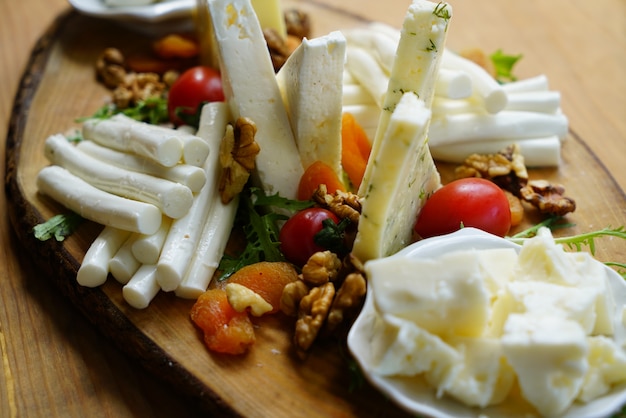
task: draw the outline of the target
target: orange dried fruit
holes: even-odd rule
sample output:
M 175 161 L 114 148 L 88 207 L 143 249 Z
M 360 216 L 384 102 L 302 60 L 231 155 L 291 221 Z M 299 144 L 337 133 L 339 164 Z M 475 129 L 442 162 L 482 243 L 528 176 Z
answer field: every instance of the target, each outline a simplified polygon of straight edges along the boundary
M 192 307 L 190 316 L 192 320 L 204 333 L 204 341 L 209 350 L 221 353 L 238 355 L 245 353 L 256 340 L 253 326 L 247 312 L 238 312 L 229 304 L 225 290 L 221 289 L 209 289 L 200 296 Z

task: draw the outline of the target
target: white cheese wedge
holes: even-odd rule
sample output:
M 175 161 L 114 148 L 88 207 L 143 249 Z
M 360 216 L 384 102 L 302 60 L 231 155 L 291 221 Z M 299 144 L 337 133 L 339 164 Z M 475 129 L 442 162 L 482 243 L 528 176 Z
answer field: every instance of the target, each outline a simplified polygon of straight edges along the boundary
M 590 401 L 609 392 L 613 385 L 626 381 L 626 351 L 620 347 L 611 339 L 601 336 L 588 338 L 589 348 L 589 353 L 588 357 L 589 369 L 584 378 L 584 382 L 577 399 L 586 402 Z
M 438 388 L 438 394 L 445 393 L 471 406 L 485 407 L 489 405 L 498 404 L 506 398 L 512 387 L 515 379 L 515 375 L 511 367 L 506 363 L 499 339 L 485 338 L 456 338 L 449 343 L 460 353 L 461 361 L 459 366 L 448 369 L 453 372 L 439 378 L 432 373 L 426 375 L 430 384 Z
M 247 117 L 254 121 L 257 127 L 256 140 L 260 147 L 260 152 L 256 159 L 256 168 L 252 175 L 253 180 L 269 194 L 277 193 L 286 198 L 296 199 L 298 184 L 303 173 L 303 169 L 286 110 L 283 104 L 268 50 L 259 21 L 249 0 L 210 0 L 208 5 L 219 56 L 220 66 L 225 96 L 230 105 L 233 118 Z
M 336 31 L 323 36 L 309 40 L 305 38 L 284 64 L 276 76 L 289 117 L 303 167 L 306 168 L 316 161 L 321 161 L 333 168 L 339 177 L 342 178 L 341 159 L 341 134 L 343 89 L 343 73 L 346 51 L 346 41 L 341 32 Z
M 394 253 L 411 242 L 411 231 L 417 215 L 428 196 L 440 186 L 440 179 L 427 144 L 431 113 L 429 109 L 432 103 L 441 53 L 444 47 L 451 10 L 448 4 L 416 0 L 409 7 L 403 25 L 383 107 L 366 170 L 358 193 L 363 199 L 362 213 L 352 253 L 363 261 L 386 256 Z
M 360 259 L 365 261 L 391 255 L 409 244 L 412 239 L 412 228 L 421 207 L 430 194 L 440 186 L 440 178 L 427 145 L 427 132 L 431 113 L 414 93 L 406 93 L 391 116 L 382 145 L 375 156 L 368 161 L 368 168 L 373 167 L 366 183 L 367 187 L 362 194 L 362 211 L 352 252 Z
M 412 376 L 428 371 L 438 375 L 445 375 L 451 372 L 448 370 L 461 362 L 460 354 L 436 335 L 432 334 L 421 328 L 411 321 L 402 319 L 391 315 L 381 315 L 375 319 L 376 326 L 380 328 L 372 340 L 373 366 L 372 370 L 376 373 L 382 375 L 389 375 Z
M 523 397 L 534 406 L 542 416 L 555 416 L 564 412 L 576 397 L 583 384 L 585 376 L 589 367 L 587 359 L 588 348 L 585 334 L 579 324 L 573 321 L 553 316 L 545 316 L 529 314 L 511 314 L 507 320 L 502 338 L 502 344 L 505 357 L 516 373 Z
M 449 253 L 434 260 L 420 259 L 413 259 L 405 257 L 387 257 L 369 261 L 365 265 L 365 269 L 377 307 L 384 313 L 409 320 L 427 331 L 444 337 L 455 336 L 481 336 L 487 325 L 489 310 L 489 295 L 484 283 L 478 257 L 474 251 Z

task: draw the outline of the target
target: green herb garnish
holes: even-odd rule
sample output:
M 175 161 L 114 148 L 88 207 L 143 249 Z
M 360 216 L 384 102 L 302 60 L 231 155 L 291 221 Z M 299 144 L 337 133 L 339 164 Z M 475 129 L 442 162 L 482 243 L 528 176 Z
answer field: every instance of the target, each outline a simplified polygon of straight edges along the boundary
M 106 104 L 100 108 L 90 117 L 79 118 L 76 122 L 82 122 L 90 118 L 97 119 L 107 119 L 117 114 L 122 114 L 136 120 L 146 122 L 152 124 L 161 124 L 169 121 L 167 105 L 167 99 L 163 97 L 154 97 L 139 102 L 134 106 L 124 109 L 120 109 L 116 106 L 112 104 Z
M 503 53 L 501 49 L 499 49 L 490 56 L 490 58 L 494 66 L 496 74 L 496 79 L 501 83 L 509 82 L 517 80 L 512 71 L 514 66 L 522 57 L 522 55 L 510 55 Z
M 278 238 L 280 229 L 279 223 L 288 219 L 287 215 L 278 211 L 282 209 L 291 212 L 304 209 L 313 205 L 313 201 L 299 201 L 283 198 L 277 194 L 268 196 L 260 188 L 248 188 L 241 191 L 236 224 L 241 225 L 247 242 L 243 251 L 236 258 L 225 254 L 220 263 L 218 269 L 221 273 L 218 280 L 224 280 L 243 267 L 261 261 L 285 261 L 284 256 L 279 248 L 280 244 Z
M 53 238 L 57 241 L 63 241 L 68 236 L 73 233 L 84 220 L 81 216 L 73 212 L 65 214 L 59 214 L 54 216 L 45 222 L 34 226 L 33 231 L 36 238 L 43 241 Z

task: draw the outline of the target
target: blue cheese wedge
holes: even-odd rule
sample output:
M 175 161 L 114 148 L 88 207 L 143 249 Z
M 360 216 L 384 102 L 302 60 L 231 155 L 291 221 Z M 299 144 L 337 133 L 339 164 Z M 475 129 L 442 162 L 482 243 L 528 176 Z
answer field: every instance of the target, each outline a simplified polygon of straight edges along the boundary
M 410 243 L 412 227 L 423 204 L 430 194 L 440 187 L 440 179 L 428 146 L 428 130 L 431 118 L 431 107 L 441 58 L 444 48 L 451 11 L 450 5 L 422 0 L 415 0 L 410 6 L 405 17 L 384 103 L 365 174 L 358 193 L 363 199 L 362 213 L 352 253 L 363 261 L 386 256 L 394 253 Z
M 256 159 L 256 168 L 252 175 L 253 180 L 269 194 L 277 193 L 286 198 L 296 199 L 299 180 L 304 172 L 277 82 L 269 53 L 258 18 L 249 0 L 210 0 L 208 4 L 215 41 L 217 46 L 224 91 L 234 120 L 240 117 L 250 118 L 257 125 L 256 141 L 260 147 L 260 152 Z
M 336 31 L 323 36 L 309 40 L 305 38 L 288 59 L 276 76 L 290 120 L 303 167 L 307 167 L 316 161 L 321 161 L 333 168 L 341 179 L 341 135 L 343 87 L 343 72 L 346 53 L 346 40 L 341 32 Z

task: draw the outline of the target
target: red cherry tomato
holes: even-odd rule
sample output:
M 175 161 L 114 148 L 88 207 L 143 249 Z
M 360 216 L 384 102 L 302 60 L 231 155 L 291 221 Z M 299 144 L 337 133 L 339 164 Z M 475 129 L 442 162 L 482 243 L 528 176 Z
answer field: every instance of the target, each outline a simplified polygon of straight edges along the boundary
M 319 251 L 325 250 L 314 242 L 314 237 L 323 227 L 322 222 L 326 219 L 332 219 L 336 224 L 340 221 L 334 213 L 322 208 L 309 208 L 298 212 L 291 217 L 283 226 L 279 234 L 280 248 L 287 260 L 299 266 L 303 266 L 308 260 L 310 256 Z
M 495 184 L 487 180 L 479 178 L 464 178 L 452 182 L 439 189 L 427 200 L 418 217 L 414 230 L 420 237 L 425 238 L 454 232 L 462 227 L 474 227 L 499 236 L 505 236 L 511 225 L 511 216 L 509 202 L 504 192 Z
M 176 108 L 184 108 L 183 112 L 187 114 L 194 115 L 199 105 L 203 102 L 225 101 L 220 73 L 216 70 L 212 68 L 203 66 L 196 66 L 185 71 L 171 86 L 168 95 L 168 110 L 170 121 L 176 124 L 183 124 L 182 120 L 176 116 Z

